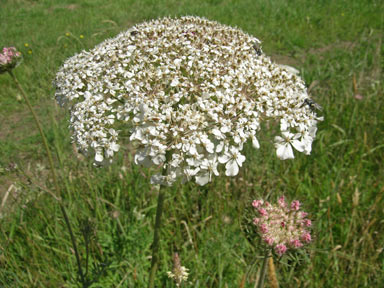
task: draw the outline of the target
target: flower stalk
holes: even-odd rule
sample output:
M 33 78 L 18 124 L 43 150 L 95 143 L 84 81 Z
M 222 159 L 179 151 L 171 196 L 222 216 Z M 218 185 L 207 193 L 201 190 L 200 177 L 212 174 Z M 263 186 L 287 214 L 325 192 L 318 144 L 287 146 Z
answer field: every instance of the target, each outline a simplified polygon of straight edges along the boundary
M 161 184 L 159 189 L 158 196 L 156 214 L 154 232 L 154 239 L 152 245 L 152 254 L 151 265 L 148 284 L 148 288 L 154 288 L 154 282 L 159 263 L 159 248 L 160 242 L 161 224 L 161 220 L 163 209 L 164 199 L 165 185 Z M 164 166 L 162 174 L 164 177 L 166 174 L 167 161 L 170 157 L 170 153 L 166 153 L 166 163 Z
M 51 172 L 53 182 L 57 194 L 52 193 L 53 196 L 58 202 L 66 224 L 67 228 L 69 232 L 73 248 L 75 255 L 78 268 L 78 272 L 80 280 L 84 287 L 88 287 L 84 274 L 82 270 L 80 258 L 78 251 L 75 237 L 65 208 L 62 202 L 62 199 L 60 195 L 60 190 L 54 165 L 52 156 L 50 152 L 47 140 L 43 131 L 42 126 L 37 115 L 34 110 L 24 90 L 14 74 L 10 68 L 8 72 L 15 83 L 23 98 L 27 106 L 33 117 L 35 123 L 39 131 L 44 147 L 46 151 Z
M 152 256 L 150 273 L 149 278 L 149 282 L 148 286 L 149 288 L 153 288 L 154 286 L 154 282 L 156 273 L 158 268 L 159 260 L 159 247 L 161 227 L 161 218 L 163 209 L 164 197 L 164 187 L 160 187 L 158 197 L 157 203 L 156 218 L 155 223 L 154 238 L 152 246 Z
M 187 281 L 189 273 L 188 271 L 189 269 L 183 266 L 181 266 L 181 261 L 179 256 L 177 252 L 175 254 L 174 252 L 173 263 L 173 267 L 172 272 L 170 271 L 167 272 L 169 278 L 174 280 L 175 283 L 177 288 L 181 287 L 183 282 Z
M 263 288 L 264 286 L 265 279 L 267 272 L 267 266 L 268 260 L 271 255 L 271 252 L 269 248 L 266 248 L 262 266 L 260 274 L 258 283 L 257 288 Z
M 279 288 L 279 286 L 277 278 L 276 271 L 273 259 L 273 257 L 270 257 L 268 260 L 268 275 L 270 288 Z

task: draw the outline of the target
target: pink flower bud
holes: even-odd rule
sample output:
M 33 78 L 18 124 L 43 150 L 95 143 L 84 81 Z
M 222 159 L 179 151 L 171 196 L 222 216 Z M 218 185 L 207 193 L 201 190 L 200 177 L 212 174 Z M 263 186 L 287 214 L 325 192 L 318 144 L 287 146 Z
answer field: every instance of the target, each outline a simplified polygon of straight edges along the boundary
M 255 211 L 256 217 L 253 218 L 253 223 L 257 228 L 258 235 L 263 241 L 267 245 L 273 248 L 278 255 L 283 255 L 288 248 L 298 249 L 311 241 L 310 231 L 306 228 L 311 226 L 311 220 L 306 218 L 307 213 L 299 211 L 301 205 L 299 201 L 292 201 L 290 205 L 285 201 L 284 197 L 279 197 L 277 203 L 262 202 L 262 200 L 254 200 L 252 204 L 258 211 Z
M 254 208 L 258 208 L 259 207 L 263 204 L 263 200 L 253 200 L 252 205 Z
M 297 239 L 292 241 L 291 240 L 291 245 L 295 248 L 299 248 L 303 246 L 304 245 L 300 242 L 301 241 Z
M 297 200 L 293 201 L 292 201 L 291 205 L 291 209 L 293 210 L 297 210 L 296 211 L 300 209 L 300 202 Z
M 268 229 L 265 223 L 263 223 L 260 227 L 260 231 L 264 234 L 268 232 Z
M 310 219 L 306 219 L 305 218 L 304 223 L 307 227 L 310 227 L 312 224 Z
M 304 234 L 303 234 L 301 238 L 302 238 L 302 240 L 308 243 L 312 240 L 311 237 L 311 236 L 308 232 Z
M 5 47 L 2 49 L 2 53 L 0 53 L 0 74 L 10 71 L 16 67 L 20 62 L 22 58 L 21 53 L 17 51 L 15 47 Z
M 272 238 L 268 237 L 263 240 L 269 245 L 272 246 L 274 241 Z
M 266 210 L 267 209 L 261 208 L 257 211 L 261 214 L 259 215 L 266 217 L 264 216 L 268 216 L 268 214 Z
M 286 252 L 287 248 L 284 244 L 279 244 L 275 246 L 275 252 L 279 255 L 281 256 L 282 255 Z

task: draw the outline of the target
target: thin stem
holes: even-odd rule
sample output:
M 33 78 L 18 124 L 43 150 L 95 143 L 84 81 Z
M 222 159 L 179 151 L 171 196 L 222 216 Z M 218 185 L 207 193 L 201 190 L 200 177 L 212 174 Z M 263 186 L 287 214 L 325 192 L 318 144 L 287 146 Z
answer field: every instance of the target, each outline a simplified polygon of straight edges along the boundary
M 55 195 L 54 197 L 58 202 L 65 221 L 71 238 L 72 245 L 74 250 L 79 272 L 80 278 L 84 288 L 86 283 L 82 269 L 79 254 L 77 248 L 76 242 L 71 226 L 68 216 L 61 200 L 60 194 L 60 190 L 53 162 L 53 159 L 49 149 L 48 143 L 45 136 L 41 125 L 37 115 L 34 110 L 24 90 L 19 82 L 10 69 L 8 72 L 16 84 L 18 89 L 22 95 L 32 115 L 36 125 L 39 131 L 45 149 L 47 154 L 51 172 L 56 192 L 59 196 Z
M 159 191 L 157 204 L 156 215 L 155 223 L 154 238 L 152 246 L 152 252 L 151 267 L 149 277 L 148 288 L 154 288 L 154 282 L 159 262 L 159 247 L 161 227 L 161 218 L 163 209 L 164 197 L 164 192 L 165 186 L 161 184 Z M 171 155 L 169 151 L 166 154 L 166 160 L 163 167 L 162 175 L 165 176 L 166 174 L 166 170 L 167 164 L 170 159 Z
M 30 103 L 28 98 L 24 90 L 15 76 L 12 71 L 8 71 L 22 95 L 33 117 L 42 139 L 44 147 L 47 153 L 49 163 L 53 181 L 56 189 L 57 193 L 60 191 L 54 167 L 53 161 L 45 135 L 44 135 L 42 127 L 38 118 Z M 54 197 L 60 199 L 62 198 L 56 197 Z
M 83 285 L 83 287 L 88 287 L 82 270 L 80 258 L 79 254 L 77 249 L 76 240 L 73 233 L 68 216 L 66 212 L 65 208 L 61 202 L 59 202 L 59 204 L 60 208 L 65 220 L 70 236 L 72 244 L 75 254 L 77 264 L 80 278 Z
M 262 288 L 264 287 L 264 283 L 267 270 L 267 265 L 268 259 L 270 256 L 270 250 L 267 248 L 266 248 L 264 257 L 262 267 L 260 274 L 259 281 L 257 287 L 258 288 Z
M 273 257 L 269 257 L 268 262 L 268 276 L 269 280 L 270 288 L 279 288 L 279 286 L 277 278 L 276 271 L 273 260 Z
M 156 216 L 155 225 L 154 238 L 152 248 L 152 255 L 151 268 L 150 272 L 148 288 L 153 288 L 154 286 L 155 274 L 156 274 L 159 262 L 159 241 L 160 237 L 161 219 L 162 214 L 164 199 L 164 191 L 163 187 L 160 187 L 157 204 Z

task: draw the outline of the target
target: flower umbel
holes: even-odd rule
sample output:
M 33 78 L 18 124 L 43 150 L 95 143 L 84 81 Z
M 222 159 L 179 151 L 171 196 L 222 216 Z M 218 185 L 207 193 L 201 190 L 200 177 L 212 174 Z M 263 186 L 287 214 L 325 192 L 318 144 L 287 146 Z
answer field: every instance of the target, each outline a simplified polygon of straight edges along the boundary
M 2 53 L 0 53 L 0 74 L 10 71 L 16 67 L 21 61 L 22 60 L 22 56 L 20 52 L 14 47 L 4 47 L 2 51 Z
M 189 181 L 193 179 L 200 185 L 204 185 L 220 174 L 223 165 L 227 176 L 236 176 L 246 158 L 241 152 L 245 143 L 250 139 L 256 149 L 260 147 L 257 138 L 262 121 L 272 119 L 279 121 L 283 137 L 276 137 L 277 156 L 282 159 L 294 158 L 291 146 L 300 152 L 310 153 L 316 130 L 317 116 L 304 102 L 308 96 L 303 80 L 286 67 L 274 63 L 260 51 L 258 39 L 240 30 L 201 18 L 188 16 L 176 19 L 165 18 L 139 24 L 113 38 L 105 41 L 88 52 L 84 51 L 66 61 L 56 76 L 56 99 L 61 104 L 67 104 L 71 113 L 71 125 L 74 140 L 82 151 L 92 151 L 96 163 L 110 161 L 119 148 L 120 139 L 123 135 L 136 145 L 135 163 L 147 166 L 166 167 L 166 175 L 155 175 L 152 182 L 170 185 L 179 178 Z M 166 164 L 166 152 L 171 156 Z
M 273 247 L 275 252 L 279 255 L 283 255 L 289 248 L 294 249 L 300 248 L 305 244 L 311 242 L 311 237 L 309 229 L 311 225 L 311 220 L 307 219 L 307 213 L 300 210 L 300 202 L 296 200 L 287 205 L 283 196 L 278 199 L 278 204 L 273 205 L 266 201 L 260 200 L 254 200 L 252 205 L 256 211 L 257 216 L 253 220 L 254 225 L 256 225 L 260 236 L 268 246 Z
M 181 265 L 180 259 L 178 253 L 175 253 L 173 259 L 173 268 L 172 272 L 167 272 L 168 277 L 174 280 L 176 284 L 176 287 L 180 287 L 181 283 L 187 281 L 189 273 L 188 272 L 189 269 L 188 269 Z

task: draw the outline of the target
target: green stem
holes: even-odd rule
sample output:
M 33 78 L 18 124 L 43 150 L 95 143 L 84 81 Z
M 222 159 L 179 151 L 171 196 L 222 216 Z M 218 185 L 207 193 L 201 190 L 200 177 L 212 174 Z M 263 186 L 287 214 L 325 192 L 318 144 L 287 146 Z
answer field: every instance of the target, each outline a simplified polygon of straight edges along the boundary
M 58 202 L 69 232 L 77 263 L 80 278 L 84 288 L 86 283 L 82 269 L 79 254 L 77 248 L 76 242 L 66 210 L 61 201 L 60 190 L 53 162 L 53 159 L 49 149 L 48 143 L 45 136 L 41 125 L 37 115 L 34 110 L 24 90 L 12 71 L 8 71 L 10 75 L 16 84 L 18 89 L 22 95 L 32 115 L 36 125 L 39 131 L 45 149 L 47 154 L 50 168 L 56 192 L 59 196 L 54 194 L 54 198 L 59 201 Z
M 258 283 L 257 288 L 263 288 L 267 270 L 267 265 L 268 259 L 270 256 L 270 250 L 267 248 L 266 248 L 261 271 Z
M 22 95 L 32 115 L 36 125 L 38 129 L 42 139 L 44 147 L 47 153 L 49 163 L 51 172 L 52 173 L 52 177 L 57 193 L 60 191 L 54 167 L 53 161 L 45 135 L 44 135 L 42 127 L 38 118 L 30 103 L 28 98 L 25 93 L 24 90 L 15 76 L 12 72 L 13 71 L 8 71 Z M 61 198 L 56 195 L 56 200 L 61 200 Z
M 156 215 L 155 223 L 154 238 L 152 246 L 152 252 L 151 267 L 149 277 L 148 288 L 154 288 L 154 282 L 159 262 L 159 244 L 161 228 L 161 218 L 163 209 L 164 197 L 164 192 L 165 186 L 161 184 L 159 191 L 157 204 Z M 167 164 L 172 154 L 168 151 L 166 154 L 166 160 L 163 167 L 162 175 L 165 176 L 166 174 L 166 170 Z
M 150 272 L 148 288 L 153 288 L 154 286 L 155 275 L 157 271 L 159 262 L 159 244 L 161 223 L 161 219 L 163 208 L 164 198 L 164 194 L 163 187 L 160 187 L 157 204 L 156 216 L 155 225 L 154 238 L 152 248 L 152 255 L 151 268 Z

